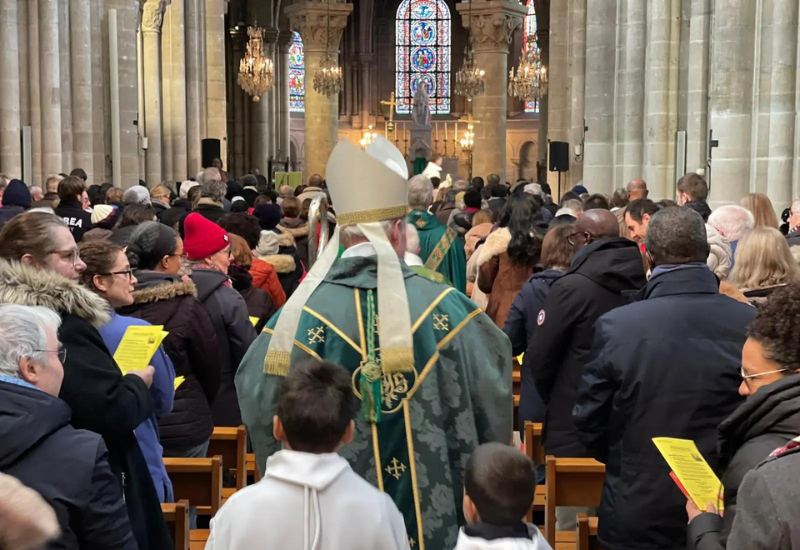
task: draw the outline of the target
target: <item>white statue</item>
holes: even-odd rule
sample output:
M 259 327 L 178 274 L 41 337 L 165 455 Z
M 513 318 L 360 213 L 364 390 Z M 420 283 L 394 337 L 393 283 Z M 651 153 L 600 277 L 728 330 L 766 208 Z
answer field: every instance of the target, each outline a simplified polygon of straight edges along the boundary
M 426 126 L 430 126 L 430 117 L 429 96 L 427 90 L 427 86 L 423 81 L 419 81 L 413 99 L 412 119 L 417 125 Z

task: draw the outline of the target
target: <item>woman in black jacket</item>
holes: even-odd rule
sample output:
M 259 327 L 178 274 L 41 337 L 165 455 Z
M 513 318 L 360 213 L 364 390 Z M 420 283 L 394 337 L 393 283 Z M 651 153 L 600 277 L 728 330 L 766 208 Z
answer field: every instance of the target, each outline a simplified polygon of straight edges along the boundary
M 197 299 L 197 291 L 193 282 L 182 280 L 179 274 L 184 245 L 175 230 L 160 223 L 149 221 L 137 226 L 131 236 L 126 253 L 138 280 L 135 286 L 133 305 L 120 309 L 119 314 L 143 319 L 154 325 L 163 325 L 168 334 L 162 345 L 175 366 L 176 376 L 184 376 L 184 382 L 176 389 L 172 412 L 158 423 L 165 457 L 205 457 L 213 427 L 211 408 L 220 386 L 221 360 L 217 337 L 207 311 Z
M 747 398 L 718 428 L 719 469 L 723 474 L 721 479 L 724 490 L 724 516 L 701 511 L 690 501 L 686 504 L 690 520 L 687 539 L 689 548 L 700 550 L 724 549 L 735 516 L 738 490 L 745 475 L 763 461 L 773 452 L 800 434 L 800 349 L 797 344 L 800 339 L 800 283 L 794 283 L 774 293 L 760 307 L 742 352 L 742 383 L 738 392 Z
M 145 460 L 133 430 L 151 415 L 153 406 L 148 387 L 152 382 L 153 368 L 123 376 L 96 328 L 108 322 L 110 317 L 106 300 L 77 284 L 77 279 L 86 266 L 80 259 L 77 246 L 66 223 L 55 215 L 39 212 L 30 212 L 17 216 L 5 225 L 0 236 L 0 303 L 47 307 L 59 313 L 62 319 L 59 338 L 67 351 L 63 382 L 59 396 L 72 410 L 71 426 L 100 434 L 106 443 L 109 463 L 123 490 L 132 530 L 141 550 L 171 549 L 173 545 L 162 514 L 158 497 Z M 53 458 L 57 467 L 58 456 Z

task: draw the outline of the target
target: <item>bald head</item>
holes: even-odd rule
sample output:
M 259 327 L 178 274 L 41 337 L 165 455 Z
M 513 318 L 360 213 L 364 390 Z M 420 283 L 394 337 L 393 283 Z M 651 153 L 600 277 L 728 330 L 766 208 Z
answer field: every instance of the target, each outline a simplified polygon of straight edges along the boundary
M 587 233 L 593 237 L 593 240 L 608 238 L 619 237 L 619 222 L 615 215 L 608 210 L 600 209 L 594 209 L 586 212 L 577 220 L 575 228 L 578 233 Z
M 637 178 L 630 181 L 627 185 L 627 193 L 629 201 L 640 199 L 647 198 L 648 194 L 647 184 L 642 178 Z

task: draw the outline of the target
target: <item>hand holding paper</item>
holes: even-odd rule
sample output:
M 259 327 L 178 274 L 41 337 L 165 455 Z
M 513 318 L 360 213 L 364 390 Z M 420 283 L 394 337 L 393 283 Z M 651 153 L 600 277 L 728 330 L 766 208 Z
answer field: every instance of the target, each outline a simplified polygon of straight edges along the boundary
M 163 330 L 163 326 L 129 326 L 126 330 L 114 356 L 114 358 L 124 375 L 134 371 L 145 371 L 155 353 L 168 333 Z
M 722 511 L 722 504 L 718 496 L 722 489 L 721 483 L 711 468 L 702 456 L 693 441 L 673 438 L 654 438 L 653 441 L 671 468 L 690 498 L 700 510 L 705 510 L 709 503 L 713 504 L 719 502 L 719 507 Z

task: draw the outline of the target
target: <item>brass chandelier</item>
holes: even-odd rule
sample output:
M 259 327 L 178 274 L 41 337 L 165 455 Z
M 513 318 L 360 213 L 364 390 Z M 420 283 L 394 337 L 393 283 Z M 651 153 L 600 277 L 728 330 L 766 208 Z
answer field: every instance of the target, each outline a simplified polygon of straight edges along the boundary
M 341 67 L 338 64 L 338 60 L 330 51 L 330 0 L 325 0 L 327 7 L 326 49 L 326 54 L 313 76 L 313 88 L 318 93 L 330 97 L 341 92 L 343 85 L 343 75 Z
M 264 30 L 257 27 L 248 27 L 248 41 L 245 54 L 240 63 L 238 78 L 238 82 L 242 89 L 253 97 L 254 102 L 258 102 L 262 96 L 271 90 L 274 85 L 274 65 L 272 60 L 264 55 L 263 46 Z
M 527 37 L 525 52 L 521 57 L 515 74 L 514 67 L 509 72 L 508 94 L 523 101 L 531 101 L 540 99 L 546 95 L 548 90 L 548 82 L 547 69 L 543 66 L 537 42 L 538 38 L 535 33 Z
M 472 1 L 470 0 L 468 18 L 470 25 L 470 36 L 465 51 L 464 63 L 460 70 L 456 73 L 454 90 L 455 94 L 466 97 L 469 102 L 474 96 L 482 95 L 485 91 L 485 80 L 484 82 L 485 71 L 477 66 L 474 59 L 474 52 L 472 46 L 472 24 L 471 9 Z

